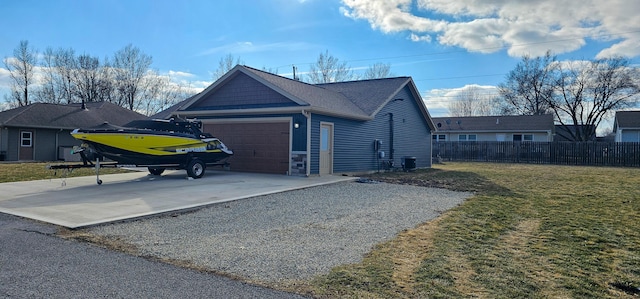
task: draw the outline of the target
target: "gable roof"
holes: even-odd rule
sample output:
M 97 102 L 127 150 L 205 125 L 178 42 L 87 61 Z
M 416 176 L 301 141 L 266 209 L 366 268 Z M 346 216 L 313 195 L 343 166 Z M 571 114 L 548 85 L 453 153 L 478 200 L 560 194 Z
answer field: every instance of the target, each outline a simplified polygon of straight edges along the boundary
M 436 125 L 438 131 L 443 132 L 531 132 L 536 131 L 541 132 L 554 131 L 554 120 L 553 115 L 549 114 L 544 115 L 505 116 L 490 116 L 468 117 L 436 117 L 432 119 Z
M 80 103 L 65 105 L 45 103 L 35 103 L 25 106 L 0 112 L 0 127 L 17 127 L 40 128 L 71 129 L 83 127 L 93 127 L 107 122 L 111 124 L 121 126 L 133 120 L 148 118 L 141 114 L 108 102 L 91 102 L 85 104 L 85 110 Z
M 640 111 L 617 111 L 615 115 L 614 128 L 614 132 L 618 128 L 640 128 Z
M 250 109 L 242 109 L 242 113 L 262 113 L 267 112 L 282 113 L 299 112 L 304 111 L 362 120 L 372 119 L 400 90 L 409 85 L 423 115 L 431 129 L 435 128 L 426 107 L 410 77 L 403 77 L 318 84 L 311 84 L 284 77 L 242 65 L 238 65 L 197 95 L 187 100 L 173 111 L 173 115 L 199 115 L 203 113 L 202 109 L 197 108 L 197 103 L 212 94 L 230 80 L 241 73 L 246 75 L 275 91 L 291 101 L 294 105 L 283 107 L 259 108 L 254 110 Z M 239 113 L 237 109 L 232 111 L 218 110 L 207 110 L 206 115 L 222 115 L 226 113 Z
M 172 115 L 173 112 L 181 109 L 186 106 L 186 104 L 196 95 L 189 97 L 186 99 L 175 104 L 168 108 L 153 115 L 148 118 L 152 119 L 169 119 Z

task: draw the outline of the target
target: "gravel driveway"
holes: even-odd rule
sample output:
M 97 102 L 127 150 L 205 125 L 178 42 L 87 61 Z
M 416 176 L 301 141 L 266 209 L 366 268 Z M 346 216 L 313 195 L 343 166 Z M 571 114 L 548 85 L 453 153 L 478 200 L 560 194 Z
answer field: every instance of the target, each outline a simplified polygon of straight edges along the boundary
M 275 284 L 302 279 L 306 280 L 316 275 L 328 273 L 331 268 L 343 264 L 359 262 L 374 245 L 393 238 L 400 232 L 436 217 L 443 212 L 462 202 L 472 194 L 439 189 L 382 183 L 343 182 L 213 205 L 196 211 L 88 228 L 90 233 L 108 237 L 116 237 L 137 247 L 140 254 L 163 258 L 191 261 L 195 265 L 242 278 L 248 281 Z

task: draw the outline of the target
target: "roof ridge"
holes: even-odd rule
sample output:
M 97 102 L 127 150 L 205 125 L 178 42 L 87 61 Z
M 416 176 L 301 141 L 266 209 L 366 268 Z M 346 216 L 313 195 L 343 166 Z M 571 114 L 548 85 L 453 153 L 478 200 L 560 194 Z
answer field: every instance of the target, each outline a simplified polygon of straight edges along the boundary
M 5 122 L 5 124 L 10 122 L 12 120 L 21 115 L 26 111 L 32 109 L 33 105 L 37 104 L 41 104 L 40 102 L 36 102 L 31 104 L 30 104 L 26 106 L 21 106 L 25 108 L 24 109 L 8 118 Z M 20 108 L 19 106 L 18 108 Z

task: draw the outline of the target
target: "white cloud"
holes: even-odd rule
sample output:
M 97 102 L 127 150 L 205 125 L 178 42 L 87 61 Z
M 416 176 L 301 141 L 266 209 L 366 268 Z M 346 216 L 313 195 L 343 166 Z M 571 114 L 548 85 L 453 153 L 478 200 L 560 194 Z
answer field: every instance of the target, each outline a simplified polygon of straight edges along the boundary
M 166 73 L 169 74 L 167 75 L 173 78 L 190 78 L 195 77 L 195 75 L 187 72 L 177 71 L 170 70 Z
M 431 36 L 427 35 L 418 35 L 414 33 L 411 33 L 410 36 L 410 40 L 414 41 L 415 42 L 423 41 L 424 42 L 431 42 L 432 39 Z
M 524 54 L 542 55 L 548 50 L 557 53 L 571 52 L 584 46 L 588 39 L 617 42 L 601 52 L 599 56 L 621 55 L 630 56 L 640 55 L 640 19 L 636 16 L 640 8 L 640 0 L 585 0 L 581 1 L 569 0 L 493 0 L 489 1 L 473 0 L 342 0 L 341 12 L 347 17 L 367 20 L 373 28 L 386 33 L 409 32 L 411 40 L 421 41 L 420 36 L 434 35 L 441 44 L 464 48 L 470 51 L 486 53 L 495 52 L 506 47 L 510 56 L 520 56 Z M 433 13 L 446 17 L 437 19 L 420 16 Z
M 9 70 L 0 67 L 0 89 L 9 89 L 11 85 L 11 81 L 10 74 Z

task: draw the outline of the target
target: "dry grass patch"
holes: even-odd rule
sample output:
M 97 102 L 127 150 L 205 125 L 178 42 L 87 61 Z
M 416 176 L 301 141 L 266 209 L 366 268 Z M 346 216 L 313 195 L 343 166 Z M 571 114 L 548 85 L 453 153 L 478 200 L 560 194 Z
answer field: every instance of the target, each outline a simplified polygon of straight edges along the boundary
M 372 174 L 372 179 L 395 183 L 445 188 L 460 191 L 473 191 L 476 195 L 462 205 L 447 212 L 436 220 L 401 233 L 396 239 L 380 245 L 364 258 L 362 263 L 338 267 L 328 275 L 316 279 L 313 284 L 314 295 L 322 297 L 416 298 L 637 298 L 640 294 L 640 184 L 640 169 L 480 163 L 451 163 L 411 173 Z

